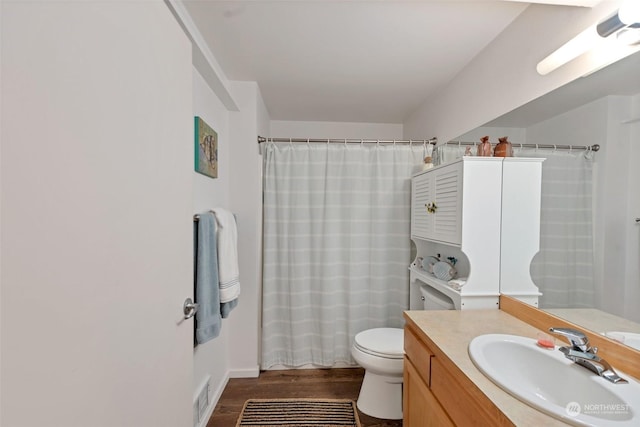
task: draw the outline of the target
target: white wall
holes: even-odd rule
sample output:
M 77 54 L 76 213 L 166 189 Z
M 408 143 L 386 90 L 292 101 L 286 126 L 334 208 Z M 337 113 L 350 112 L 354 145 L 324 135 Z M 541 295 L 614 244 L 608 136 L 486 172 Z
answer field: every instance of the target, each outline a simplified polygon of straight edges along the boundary
M 261 334 L 262 326 L 261 322 L 262 316 L 261 317 L 262 310 L 261 306 L 262 300 L 262 249 L 263 245 L 262 240 L 262 234 L 263 218 L 261 209 L 258 220 L 259 226 L 258 240 L 255 245 L 259 248 L 260 257 L 254 261 L 257 263 L 258 290 L 257 296 L 258 308 L 258 343 L 257 347 L 258 353 L 258 363 L 260 363 L 261 357 Z M 258 87 L 257 90 L 257 135 L 268 135 L 270 132 L 270 116 Z M 262 181 L 263 167 L 263 159 L 261 155 L 257 160 L 259 164 L 260 186 L 260 200 L 258 203 L 252 202 L 256 204 L 259 204 L 262 209 L 262 191 L 263 185 Z
M 402 139 L 402 124 L 337 122 L 297 121 L 285 121 L 273 120 L 271 123 L 271 134 L 262 136 L 292 138 L 306 138 L 353 139 Z
M 640 277 L 637 273 L 639 263 L 638 250 L 640 231 L 634 222 L 633 207 L 638 205 L 639 196 L 637 176 L 638 140 L 632 138 L 637 128 L 637 124 L 625 124 L 633 115 L 633 97 L 609 96 L 607 140 L 607 169 L 598 197 L 602 196 L 597 202 L 605 212 L 603 231 L 604 239 L 603 244 L 605 252 L 603 256 L 603 300 L 606 310 L 632 320 L 640 321 L 640 314 L 636 304 L 630 303 L 639 301 Z
M 605 99 L 607 110 L 604 117 L 606 121 L 604 129 L 606 141 L 603 152 L 598 152 L 597 186 L 595 195 L 596 215 L 595 243 L 596 247 L 596 266 L 601 267 L 601 274 L 595 278 L 602 287 L 602 308 L 606 311 L 630 318 L 624 311 L 626 289 L 628 284 L 626 274 L 626 253 L 629 228 L 631 220 L 628 216 L 629 188 L 629 158 L 631 149 L 629 135 L 630 127 L 621 125 L 621 121 L 627 118 L 631 107 L 629 97 L 611 96 Z
M 191 420 L 192 352 L 192 321 L 179 322 L 183 300 L 192 294 L 191 224 L 192 182 L 191 47 L 163 2 L 43 2 L 1 2 L 2 62 L 1 172 L 2 354 L 2 402 L 0 424 L 7 427 L 140 426 L 180 426 Z
M 201 117 L 218 135 L 218 178 L 214 179 L 193 171 L 193 213 L 199 213 L 217 207 L 229 209 L 231 143 L 231 137 L 229 127 L 229 114 L 218 97 L 213 92 L 199 72 L 193 68 L 193 115 Z M 221 333 L 217 338 L 195 347 L 194 352 L 194 377 L 193 382 L 195 400 L 208 375 L 210 377 L 209 385 L 212 398 L 208 412 L 212 412 L 218 399 L 227 383 L 229 362 L 228 353 L 230 326 L 229 324 L 237 320 L 237 314 L 234 309 L 227 319 L 223 319 Z
M 597 60 L 594 55 L 585 55 L 545 76 L 537 75 L 536 66 L 539 61 L 577 34 L 617 8 L 621 1 L 613 0 L 602 2 L 594 8 L 574 8 L 532 4 L 527 9 L 452 80 L 448 86 L 433 96 L 404 122 L 404 137 L 419 139 L 436 135 L 441 141 L 448 141 L 508 112 L 581 76 L 588 71 L 592 71 Z
M 259 132 L 269 132 L 264 127 L 269 118 L 256 82 L 231 82 L 231 91 L 240 111 L 230 113 L 230 126 L 232 138 L 231 157 L 229 166 L 231 182 L 229 200 L 231 209 L 237 214 L 238 226 L 238 250 L 240 274 L 240 281 L 242 289 L 238 305 L 233 314 L 237 320 L 230 325 L 228 350 L 230 377 L 256 377 L 259 372 L 259 339 L 262 236 L 262 158 L 259 153 L 257 138 Z
M 3 343 L 2 336 L 3 327 L 2 323 L 3 315 L 2 305 L 3 307 L 2 294 L 3 285 L 2 260 L 1 228 L 0 228 L 0 426 L 2 422 L 3 387 L 1 385 L 4 384 L 2 370 L 2 351 Z M 2 111 L 4 104 L 0 98 L 0 224 L 2 224 L 2 212 L 3 208 L 2 195 L 2 190 L 3 185 L 2 176 L 2 145 L 3 113 Z M 2 83 L 3 69 L 1 61 L 2 56 L 3 36 L 2 26 L 3 18 L 3 7 L 0 2 L 0 91 L 2 87 Z
M 494 146 L 499 142 L 499 138 L 502 137 L 507 136 L 509 141 L 513 143 L 514 145 L 522 143 L 522 144 L 527 143 L 527 134 L 526 129 L 522 128 L 502 127 L 491 127 L 486 126 L 477 128 L 454 139 L 455 141 L 470 142 L 476 142 L 480 143 L 480 137 L 489 136 L 489 140 Z

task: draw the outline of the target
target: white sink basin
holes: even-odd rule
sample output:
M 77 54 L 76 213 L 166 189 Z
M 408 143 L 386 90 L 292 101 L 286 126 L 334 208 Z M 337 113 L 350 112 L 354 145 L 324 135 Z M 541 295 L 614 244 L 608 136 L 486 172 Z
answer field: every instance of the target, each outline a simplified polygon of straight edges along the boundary
M 608 331 L 603 334 L 608 337 L 623 343 L 628 346 L 632 347 L 632 348 L 640 350 L 640 334 L 628 332 Z
M 640 383 L 614 368 L 620 376 L 628 380 L 629 384 L 614 384 L 569 360 L 557 349 L 550 350 L 539 347 L 534 339 L 502 334 L 489 334 L 476 337 L 469 343 L 469 354 L 476 367 L 497 385 L 515 397 L 533 407 L 567 423 L 578 426 L 640 426 Z

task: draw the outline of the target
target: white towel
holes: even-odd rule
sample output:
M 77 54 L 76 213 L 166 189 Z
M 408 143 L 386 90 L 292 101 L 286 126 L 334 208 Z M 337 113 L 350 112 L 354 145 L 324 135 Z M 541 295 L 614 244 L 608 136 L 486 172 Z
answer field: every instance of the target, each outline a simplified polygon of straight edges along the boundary
M 211 210 L 215 213 L 217 224 L 217 246 L 220 298 L 220 304 L 229 302 L 238 298 L 240 290 L 237 243 L 237 231 L 235 218 L 231 212 L 221 208 L 215 208 Z
M 466 282 L 466 277 L 464 278 L 453 279 L 448 281 L 448 285 L 454 289 L 459 291 L 465 284 Z

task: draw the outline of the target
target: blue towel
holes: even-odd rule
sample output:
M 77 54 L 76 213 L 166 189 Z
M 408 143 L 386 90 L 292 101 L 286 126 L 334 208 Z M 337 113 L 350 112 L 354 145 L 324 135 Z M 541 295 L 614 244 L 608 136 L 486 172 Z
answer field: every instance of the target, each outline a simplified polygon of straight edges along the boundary
M 219 283 L 216 236 L 216 220 L 213 213 L 209 212 L 200 214 L 197 229 L 197 250 L 195 255 L 196 267 L 196 287 L 195 292 L 196 302 L 200 305 L 196 314 L 196 340 L 200 345 L 216 337 L 220 334 L 222 323 L 221 308 L 219 296 Z
M 236 307 L 238 304 L 239 297 L 229 302 L 223 303 L 221 303 L 221 308 L 220 306 L 221 312 L 222 319 L 223 318 L 227 318 L 232 309 Z

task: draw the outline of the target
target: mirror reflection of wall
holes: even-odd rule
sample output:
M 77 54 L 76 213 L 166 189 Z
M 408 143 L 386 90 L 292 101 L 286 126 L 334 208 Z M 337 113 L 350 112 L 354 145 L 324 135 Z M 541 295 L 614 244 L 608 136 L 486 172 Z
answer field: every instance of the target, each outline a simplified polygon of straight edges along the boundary
M 640 311 L 636 306 L 640 301 L 640 225 L 635 220 L 640 214 L 640 77 L 640 54 L 636 54 L 591 75 L 577 80 L 543 97 L 456 139 L 465 142 L 479 142 L 482 136 L 488 135 L 495 146 L 499 137 L 508 136 L 514 147 L 515 155 L 525 157 L 546 157 L 543 167 L 541 226 L 541 249 L 532 262 L 531 275 L 543 294 L 540 300 L 540 308 L 595 308 L 640 323 Z M 463 154 L 466 146 L 453 142 L 438 148 L 438 155 L 448 161 Z M 601 147 L 597 153 L 588 148 L 596 144 Z M 520 144 L 530 144 L 534 146 L 520 148 Z M 556 144 L 556 148 L 540 148 Z

